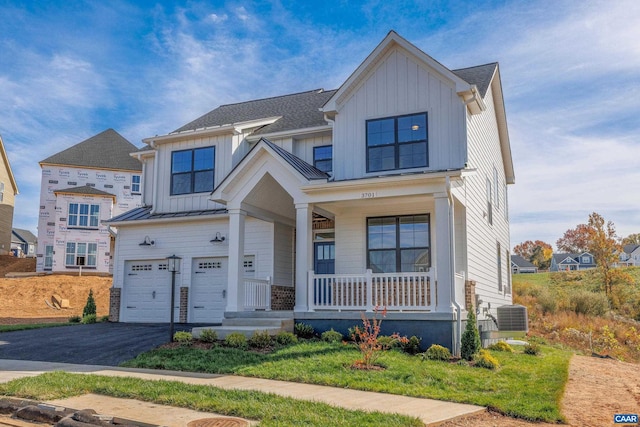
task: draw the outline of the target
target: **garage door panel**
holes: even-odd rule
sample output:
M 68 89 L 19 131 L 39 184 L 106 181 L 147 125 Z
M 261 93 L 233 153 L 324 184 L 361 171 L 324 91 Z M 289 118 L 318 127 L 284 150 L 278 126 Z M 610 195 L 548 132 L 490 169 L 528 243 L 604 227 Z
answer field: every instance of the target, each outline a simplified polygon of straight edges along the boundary
M 144 260 L 142 261 L 126 261 L 125 266 L 124 301 L 123 320 L 131 322 L 168 322 L 170 307 L 171 274 L 167 270 L 166 260 Z M 179 288 L 176 292 L 176 300 L 179 306 Z M 174 320 L 178 319 L 180 313 L 177 313 Z
M 224 311 L 226 307 L 226 298 L 228 262 L 227 257 L 213 257 L 211 258 L 195 258 L 193 261 L 190 303 L 191 313 L 191 321 L 195 323 L 217 323 L 221 322 L 224 315 Z

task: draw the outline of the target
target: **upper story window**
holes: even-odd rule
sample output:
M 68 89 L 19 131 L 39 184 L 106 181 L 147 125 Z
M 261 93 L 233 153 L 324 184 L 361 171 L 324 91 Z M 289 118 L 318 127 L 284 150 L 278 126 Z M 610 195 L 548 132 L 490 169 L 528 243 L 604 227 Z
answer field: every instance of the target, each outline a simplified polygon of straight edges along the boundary
M 499 210 L 500 208 L 499 185 L 499 181 L 497 169 L 494 166 L 493 170 L 494 186 L 494 193 L 495 191 L 494 197 L 496 208 L 496 210 Z
M 99 225 L 99 217 L 100 205 L 94 204 L 73 203 L 69 203 L 67 225 L 70 227 L 78 227 L 97 228 Z
M 212 191 L 214 184 L 214 173 L 215 151 L 215 147 L 206 147 L 197 149 L 177 151 L 172 152 L 171 183 L 171 195 L 175 195 L 206 192 Z
M 374 273 L 403 272 L 413 272 L 428 271 L 430 264 L 430 222 L 428 214 L 394 217 L 367 218 L 367 265 Z
M 327 173 L 332 173 L 332 145 L 322 146 L 314 147 L 313 154 L 313 163 L 315 167 Z
M 131 188 L 132 193 L 140 193 L 141 176 L 139 175 L 132 175 Z
M 582 261 L 580 261 L 584 264 L 588 264 L 592 261 L 591 260 L 590 256 L 586 255 L 582 256 Z
M 0 182 L 0 202 L 2 202 L 4 197 L 4 192 L 5 186 L 4 182 Z
M 493 195 L 491 185 L 491 181 L 488 177 L 486 180 L 486 186 L 487 208 L 487 213 L 486 211 L 488 223 L 490 225 L 494 224 L 493 223 Z
M 367 145 L 367 171 L 371 172 L 420 167 L 428 167 L 428 144 L 427 113 L 410 115 L 366 121 Z

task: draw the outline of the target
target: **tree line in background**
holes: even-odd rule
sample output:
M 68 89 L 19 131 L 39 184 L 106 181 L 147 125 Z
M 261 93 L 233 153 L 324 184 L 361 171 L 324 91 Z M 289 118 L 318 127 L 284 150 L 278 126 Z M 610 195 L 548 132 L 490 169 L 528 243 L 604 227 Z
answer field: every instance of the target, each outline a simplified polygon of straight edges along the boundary
M 586 252 L 590 253 L 593 257 L 602 279 L 603 287 L 606 293 L 610 294 L 615 283 L 626 280 L 623 273 L 613 270 L 613 266 L 618 261 L 624 245 L 633 244 L 640 244 L 640 232 L 620 239 L 616 234 L 615 227 L 612 221 L 606 222 L 602 216 L 595 212 L 589 215 L 587 224 L 579 224 L 575 228 L 567 230 L 564 234 L 556 243 L 559 252 L 576 253 L 580 254 Z M 539 240 L 533 241 L 529 240 L 515 246 L 513 252 L 534 264 L 540 269 L 549 269 L 551 262 L 553 250 L 552 245 Z

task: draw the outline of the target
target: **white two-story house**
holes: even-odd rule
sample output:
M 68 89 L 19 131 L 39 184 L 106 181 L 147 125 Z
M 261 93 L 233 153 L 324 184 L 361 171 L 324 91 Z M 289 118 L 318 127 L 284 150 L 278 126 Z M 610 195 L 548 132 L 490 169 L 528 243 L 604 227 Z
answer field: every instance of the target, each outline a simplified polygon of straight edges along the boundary
M 498 63 L 451 71 L 392 31 L 337 90 L 316 90 L 222 106 L 168 134 L 145 139 L 146 147 L 132 154 L 143 163 L 143 206 L 108 221 L 118 227 L 111 319 L 128 322 L 169 322 L 171 278 L 166 260 L 171 254 L 181 257 L 180 273 L 176 275 L 175 321 L 213 324 L 244 316 L 278 316 L 313 325 L 317 331 L 333 328 L 343 332 L 359 322 L 361 313 L 386 307 L 385 331 L 422 337 L 422 346 L 438 343 L 456 349 L 467 307 L 482 300 L 482 313 L 495 313 L 495 307 L 511 303 L 507 185 L 515 182 Z
M 40 162 L 42 173 L 36 261 L 36 271 L 78 273 L 82 271 L 96 273 L 110 273 L 113 248 L 113 233 L 103 221 L 127 211 L 141 206 L 141 188 L 142 164 L 128 154 L 137 148 L 113 129 L 109 129 L 49 157 Z

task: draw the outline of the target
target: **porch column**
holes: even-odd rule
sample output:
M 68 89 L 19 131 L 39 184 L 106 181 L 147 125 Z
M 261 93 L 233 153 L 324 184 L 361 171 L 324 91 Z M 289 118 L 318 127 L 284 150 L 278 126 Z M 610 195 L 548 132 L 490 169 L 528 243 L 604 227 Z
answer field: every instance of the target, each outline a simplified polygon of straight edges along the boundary
M 437 299 L 436 312 L 452 312 L 452 305 L 451 296 L 454 283 L 452 252 L 452 247 L 453 243 L 451 240 L 453 224 L 450 221 L 450 210 L 452 207 L 447 193 L 434 193 L 435 205 L 435 233 L 436 239 L 435 250 L 436 258 L 435 265 L 437 288 Z
M 313 213 L 312 215 L 313 205 L 306 204 L 296 204 L 296 240 L 295 244 L 296 254 L 295 301 L 294 311 L 304 312 L 308 311 L 308 271 L 313 269 L 312 221 Z
M 243 266 L 244 254 L 245 220 L 246 212 L 240 209 L 229 209 L 229 236 L 228 241 L 229 246 L 228 267 L 227 299 L 226 312 L 233 312 L 242 311 L 244 307 L 243 300 L 244 296 L 243 291 L 243 285 L 242 281 L 244 276 Z

